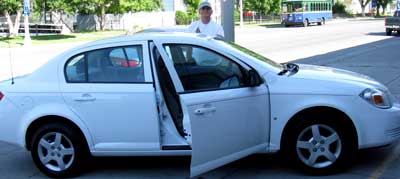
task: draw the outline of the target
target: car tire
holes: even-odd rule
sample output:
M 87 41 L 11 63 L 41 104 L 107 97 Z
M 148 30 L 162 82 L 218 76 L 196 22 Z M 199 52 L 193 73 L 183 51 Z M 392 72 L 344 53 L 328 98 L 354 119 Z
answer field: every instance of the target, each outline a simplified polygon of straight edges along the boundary
M 291 126 L 286 134 L 289 134 L 283 149 L 291 161 L 295 161 L 294 166 L 311 175 L 327 175 L 336 173 L 346 168 L 351 163 L 351 159 L 357 149 L 357 141 L 348 130 L 346 131 L 347 128 L 335 120 L 328 115 L 308 115 L 301 119 L 295 126 Z
M 386 35 L 390 36 L 391 34 L 392 36 L 392 29 L 387 28 L 386 31 Z
M 42 172 L 48 176 L 56 178 L 74 177 L 80 174 L 85 165 L 84 165 L 90 155 L 86 142 L 82 138 L 79 131 L 74 130 L 66 125 L 58 123 L 52 123 L 41 126 L 33 136 L 31 155 L 36 165 Z

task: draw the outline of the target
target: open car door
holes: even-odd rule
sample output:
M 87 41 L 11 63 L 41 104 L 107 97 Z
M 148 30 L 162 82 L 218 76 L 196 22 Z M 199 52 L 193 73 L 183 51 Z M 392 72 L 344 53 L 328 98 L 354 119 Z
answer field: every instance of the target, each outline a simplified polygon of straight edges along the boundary
M 165 44 L 155 41 L 156 46 L 168 70 L 178 94 L 180 102 L 182 106 L 183 117 L 183 121 L 190 121 L 190 127 L 186 126 L 185 131 L 191 138 L 192 155 L 191 164 L 191 177 L 197 176 L 211 170 L 254 153 L 267 149 L 269 133 L 269 106 L 268 89 L 262 82 L 257 86 L 249 87 L 245 85 L 246 76 L 245 71 L 250 68 L 236 59 L 229 58 L 209 49 L 195 45 L 185 44 Z M 190 54 L 194 54 L 196 60 Z

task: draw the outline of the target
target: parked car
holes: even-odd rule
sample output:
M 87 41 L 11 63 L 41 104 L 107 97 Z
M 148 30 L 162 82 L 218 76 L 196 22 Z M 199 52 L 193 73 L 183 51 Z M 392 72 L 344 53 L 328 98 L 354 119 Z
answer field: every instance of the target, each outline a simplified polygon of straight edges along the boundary
M 393 16 L 394 17 L 389 17 L 385 18 L 386 35 L 391 36 L 393 31 L 397 31 L 397 34 L 400 34 L 400 10 L 396 10 Z
M 31 153 L 34 162 L 41 171 L 50 177 L 70 177 L 78 174 L 90 156 L 149 156 L 188 155 L 192 157 L 190 173 L 192 177 L 252 154 L 282 151 L 301 168 L 312 174 L 327 174 L 344 168 L 358 149 L 389 145 L 400 137 L 400 104 L 384 85 L 366 76 L 348 71 L 326 67 L 289 63 L 279 64 L 236 44 L 201 35 L 182 33 L 140 33 L 135 35 L 101 40 L 77 47 L 59 55 L 30 75 L 15 79 L 13 85 L 10 80 L 0 82 L 0 139 L 23 147 Z M 121 60 L 136 59 L 138 65 L 132 67 L 113 62 L 111 57 Z

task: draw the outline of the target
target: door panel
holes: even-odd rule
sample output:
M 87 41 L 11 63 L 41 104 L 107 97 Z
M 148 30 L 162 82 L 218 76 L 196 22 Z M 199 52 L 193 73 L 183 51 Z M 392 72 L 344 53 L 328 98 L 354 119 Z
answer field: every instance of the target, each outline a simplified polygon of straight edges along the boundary
M 154 89 L 151 76 L 149 54 L 147 46 L 147 41 L 135 44 L 130 44 L 126 46 L 109 47 L 82 53 L 78 55 L 78 60 L 73 57 L 67 63 L 65 70 L 68 77 L 60 76 L 60 87 L 65 101 L 70 107 L 84 122 L 91 134 L 94 145 L 94 149 L 98 151 L 129 151 L 160 150 L 160 144 L 158 116 Z M 59 68 L 64 70 L 64 64 Z
M 198 175 L 261 150 L 265 150 L 267 146 L 269 129 L 267 102 L 268 98 L 265 85 L 255 88 L 246 88 L 197 93 L 185 94 L 180 96 L 183 105 L 187 106 L 187 113 L 189 114 L 192 136 L 192 150 L 191 177 Z
M 191 135 L 192 148 L 191 177 L 199 175 L 203 173 L 261 150 L 266 150 L 268 141 L 269 129 L 269 115 L 268 88 L 262 84 L 257 87 L 245 87 L 246 81 L 246 76 L 243 72 L 250 68 L 239 61 L 225 57 L 223 54 L 215 52 L 206 47 L 202 47 L 191 44 L 168 44 L 164 46 L 161 42 L 155 42 L 157 48 L 160 52 L 162 58 L 166 64 L 171 77 L 178 92 L 184 115 L 184 125 L 189 121 L 190 126 L 184 126 L 186 131 Z M 206 70 L 209 75 L 203 75 Z M 218 78 L 212 77 L 211 79 L 210 74 Z

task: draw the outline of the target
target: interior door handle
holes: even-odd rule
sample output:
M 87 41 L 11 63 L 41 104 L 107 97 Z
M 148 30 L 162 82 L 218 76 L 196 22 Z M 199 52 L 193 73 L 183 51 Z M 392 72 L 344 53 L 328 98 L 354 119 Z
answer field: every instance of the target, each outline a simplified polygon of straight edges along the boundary
M 203 108 L 199 108 L 195 110 L 195 114 L 200 115 L 207 113 L 215 112 L 216 111 L 216 107 L 205 107 Z
M 97 98 L 93 97 L 89 94 L 83 94 L 81 97 L 77 97 L 73 99 L 76 101 L 82 102 L 87 101 L 95 101 L 96 99 Z

